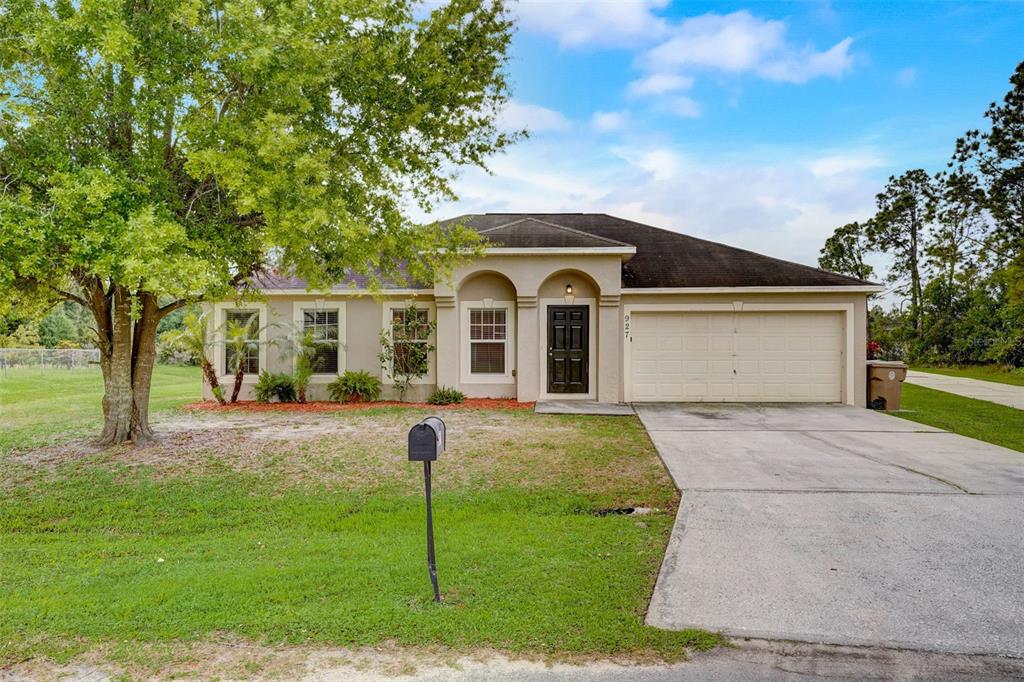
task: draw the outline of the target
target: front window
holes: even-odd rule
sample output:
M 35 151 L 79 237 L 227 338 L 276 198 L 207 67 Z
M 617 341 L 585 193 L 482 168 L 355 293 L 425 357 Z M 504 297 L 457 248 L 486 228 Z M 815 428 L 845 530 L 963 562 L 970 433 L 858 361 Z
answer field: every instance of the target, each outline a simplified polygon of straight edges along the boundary
M 407 323 L 405 316 L 407 309 L 394 308 L 392 312 L 392 337 L 394 341 L 394 367 L 402 374 L 427 374 L 429 363 L 428 353 L 411 353 L 412 344 L 420 344 L 424 346 L 428 344 L 430 331 L 428 309 L 415 309 L 416 319 L 416 324 Z
M 259 361 L 259 312 L 255 310 L 245 310 L 233 309 L 225 311 L 225 364 L 224 371 L 225 375 L 235 374 L 238 369 L 247 374 L 258 374 L 260 370 Z M 240 356 L 240 366 L 236 366 L 236 360 Z
M 339 333 L 338 310 L 303 310 L 303 326 L 304 332 L 310 335 L 314 345 L 314 349 L 311 359 L 311 363 L 314 373 L 321 374 L 334 374 L 338 373 L 339 354 L 338 349 Z
M 501 308 L 493 309 L 470 309 L 470 373 L 475 374 L 504 374 L 506 366 L 506 350 L 507 338 L 506 309 Z

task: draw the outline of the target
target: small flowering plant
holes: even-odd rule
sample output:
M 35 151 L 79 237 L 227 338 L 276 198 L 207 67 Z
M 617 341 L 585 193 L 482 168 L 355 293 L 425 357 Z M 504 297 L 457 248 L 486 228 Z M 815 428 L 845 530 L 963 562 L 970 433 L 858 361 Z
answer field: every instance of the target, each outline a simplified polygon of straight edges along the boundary
M 867 359 L 872 360 L 876 359 L 878 354 L 881 350 L 881 346 L 879 342 L 875 340 L 872 340 L 867 343 Z

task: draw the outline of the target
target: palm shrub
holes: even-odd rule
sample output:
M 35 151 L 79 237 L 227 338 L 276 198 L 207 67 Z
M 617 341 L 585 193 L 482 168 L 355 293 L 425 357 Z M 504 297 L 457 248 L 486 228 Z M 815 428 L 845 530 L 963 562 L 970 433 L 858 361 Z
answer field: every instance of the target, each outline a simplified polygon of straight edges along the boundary
M 367 371 L 361 370 L 359 371 L 346 371 L 328 385 L 328 393 L 331 399 L 340 402 L 370 402 L 380 400 L 382 389 L 381 380 Z
M 258 315 L 252 314 L 243 323 L 228 319 L 225 326 L 225 351 L 228 355 L 229 363 L 229 368 L 234 375 L 234 383 L 230 403 L 236 403 L 241 388 L 245 372 L 245 359 L 249 350 L 258 348 L 258 341 L 252 340 L 258 337 L 260 330 L 257 326 Z
M 207 350 L 210 345 L 208 334 L 207 317 L 205 313 L 196 314 L 193 310 L 183 316 L 181 328 L 167 331 L 162 338 L 173 347 L 189 353 L 197 360 L 201 367 L 205 380 L 211 386 L 211 391 L 218 403 L 222 405 L 226 402 L 214 368 L 207 355 Z
M 427 403 L 437 405 L 459 404 L 464 402 L 465 396 L 461 391 L 450 387 L 441 386 L 436 388 L 427 399 Z
M 311 331 L 304 331 L 298 338 L 297 346 L 295 350 L 295 361 L 294 384 L 297 394 L 298 402 L 305 403 L 307 399 L 307 390 L 310 380 L 316 369 L 316 345 Z
M 264 370 L 259 373 L 257 382 L 254 387 L 254 393 L 257 401 L 267 403 L 276 398 L 279 402 L 296 402 L 297 396 L 295 383 L 292 376 L 286 373 L 272 373 Z

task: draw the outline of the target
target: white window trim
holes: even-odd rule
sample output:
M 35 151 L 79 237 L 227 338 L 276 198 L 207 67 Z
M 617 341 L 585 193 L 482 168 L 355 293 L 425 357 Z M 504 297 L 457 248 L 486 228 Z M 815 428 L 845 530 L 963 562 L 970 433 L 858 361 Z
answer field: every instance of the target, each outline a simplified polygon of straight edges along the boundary
M 338 368 L 336 373 L 314 373 L 309 380 L 311 384 L 329 383 L 346 371 L 346 351 L 347 329 L 345 322 L 346 304 L 342 301 L 303 300 L 293 302 L 293 314 L 294 334 L 304 333 L 304 311 L 308 310 L 323 311 L 337 311 L 339 333 L 338 334 Z M 297 356 L 293 347 L 292 356 L 292 372 L 296 370 Z M 292 340 L 297 343 L 298 339 Z
M 268 316 L 268 309 L 266 304 L 253 302 L 238 305 L 234 302 L 216 302 L 213 307 L 212 329 L 210 329 L 210 335 L 213 340 L 214 367 L 218 374 L 218 380 L 222 382 L 234 382 L 234 375 L 220 373 L 224 367 L 226 351 L 224 332 L 225 318 L 225 312 L 229 310 L 256 310 L 259 316 L 258 323 L 259 330 L 258 343 L 258 359 L 260 371 L 267 370 L 267 354 L 269 321 Z M 258 380 L 258 376 L 247 372 L 243 378 L 243 384 L 254 383 Z
M 624 381 L 624 402 L 632 402 L 631 351 L 631 315 L 635 313 L 656 312 L 838 312 L 843 314 L 845 339 L 843 354 L 844 369 L 841 384 L 843 394 L 842 402 L 848 405 L 855 405 L 856 370 L 855 347 L 855 309 L 853 303 L 769 303 L 734 301 L 730 303 L 654 304 L 643 304 L 627 305 L 623 306 L 623 317 L 624 349 L 622 355 L 623 363 L 621 370 Z
M 384 301 L 382 308 L 382 328 L 390 336 L 392 325 L 392 310 L 405 308 L 413 304 L 417 309 L 424 309 L 428 311 L 428 321 L 437 322 L 436 306 L 434 302 L 400 300 Z M 429 344 L 435 346 L 435 350 L 428 355 L 428 372 L 421 378 L 411 380 L 413 385 L 432 385 L 436 383 L 436 326 L 435 330 L 428 339 Z M 382 383 L 388 386 L 395 384 L 389 375 L 389 368 L 381 362 L 381 375 Z
M 516 307 L 514 301 L 491 301 L 489 306 L 487 301 L 460 301 L 460 326 L 459 330 L 461 363 L 461 384 L 514 384 L 515 358 L 514 340 L 516 331 L 515 326 Z M 473 309 L 504 309 L 506 317 L 505 352 L 505 373 L 471 373 L 470 311 Z
M 562 298 L 543 298 L 538 301 L 539 327 L 539 373 L 539 400 L 596 400 L 598 379 L 597 332 L 596 298 L 583 298 L 577 297 L 570 305 Z M 548 353 L 547 349 L 548 337 L 548 306 L 588 306 L 588 393 L 572 394 L 555 393 L 551 394 L 547 392 L 547 382 L 548 370 L 547 363 Z

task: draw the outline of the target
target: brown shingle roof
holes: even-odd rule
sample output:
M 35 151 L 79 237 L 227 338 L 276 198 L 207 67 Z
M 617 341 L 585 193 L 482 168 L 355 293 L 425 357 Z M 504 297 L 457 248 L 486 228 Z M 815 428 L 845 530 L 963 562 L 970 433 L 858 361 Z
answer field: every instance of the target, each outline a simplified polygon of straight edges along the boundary
M 767 256 L 746 250 L 603 214 L 568 213 L 542 214 L 489 213 L 466 215 L 443 221 L 442 225 L 459 223 L 487 235 L 498 233 L 499 229 L 531 220 L 566 228 L 591 236 L 637 247 L 636 255 L 623 263 L 622 286 L 633 288 L 804 286 L 853 286 L 871 284 L 854 278 Z M 550 246 L 554 249 L 563 245 L 555 240 L 543 243 L 544 233 L 537 231 L 534 246 Z

